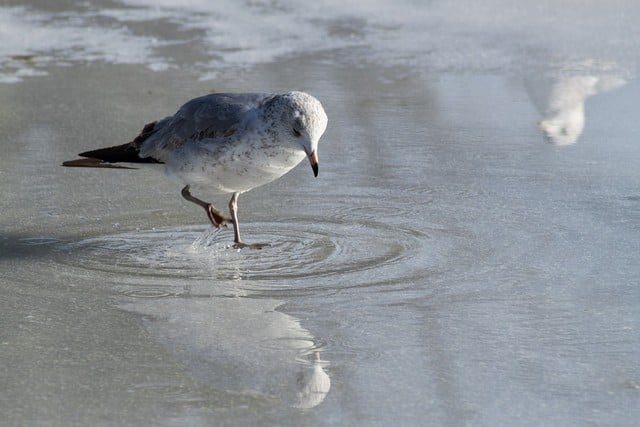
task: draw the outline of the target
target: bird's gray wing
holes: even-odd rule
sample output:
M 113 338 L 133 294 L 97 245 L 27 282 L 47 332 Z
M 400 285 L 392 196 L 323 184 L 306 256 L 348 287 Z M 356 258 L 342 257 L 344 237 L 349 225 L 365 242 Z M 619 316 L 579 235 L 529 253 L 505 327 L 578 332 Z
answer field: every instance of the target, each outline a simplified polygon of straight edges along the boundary
M 166 153 L 182 146 L 189 141 L 211 139 L 233 135 L 241 127 L 249 112 L 260 106 L 274 95 L 261 93 L 232 94 L 218 93 L 194 98 L 186 103 L 172 116 L 167 117 L 157 122 L 153 134 L 143 142 L 140 152 L 143 157 L 151 157 L 164 160 Z

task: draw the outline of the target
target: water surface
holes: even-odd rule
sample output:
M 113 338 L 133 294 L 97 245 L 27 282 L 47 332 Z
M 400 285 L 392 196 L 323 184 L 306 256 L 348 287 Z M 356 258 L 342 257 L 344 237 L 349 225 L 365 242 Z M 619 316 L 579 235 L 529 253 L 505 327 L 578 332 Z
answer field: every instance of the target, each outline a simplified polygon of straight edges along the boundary
M 126 1 L 91 4 L 34 2 L 2 6 L 0 54 L 1 135 L 0 334 L 0 405 L 9 425 L 426 425 L 634 425 L 640 414 L 639 340 L 640 166 L 637 144 L 640 90 L 637 79 L 637 6 L 632 2 L 598 2 L 546 1 L 521 8 L 496 0 L 481 8 L 466 1 L 351 7 L 325 0 L 305 9 L 293 3 L 232 2 L 218 9 L 197 1 L 177 9 L 168 2 Z M 316 180 L 307 165 L 239 199 L 245 240 L 273 243 L 262 251 L 231 249 L 232 230 L 211 230 L 202 211 L 179 197 L 180 184 L 165 178 L 160 167 L 133 171 L 66 169 L 59 164 L 86 149 L 129 141 L 145 123 L 175 111 L 186 99 L 211 91 L 286 90 L 307 90 L 323 101 L 330 124 L 320 144 L 320 175 Z M 210 198 L 225 207 L 226 197 Z

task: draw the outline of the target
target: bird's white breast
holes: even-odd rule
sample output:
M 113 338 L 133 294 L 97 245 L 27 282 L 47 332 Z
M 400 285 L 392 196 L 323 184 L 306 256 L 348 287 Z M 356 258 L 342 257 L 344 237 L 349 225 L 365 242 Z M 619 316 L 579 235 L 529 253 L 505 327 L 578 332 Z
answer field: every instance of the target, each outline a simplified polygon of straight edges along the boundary
M 176 177 L 186 184 L 203 186 L 212 191 L 222 193 L 244 192 L 272 181 L 280 177 L 289 171 L 305 158 L 304 151 L 285 145 L 270 143 L 260 135 L 256 134 L 253 138 L 231 141 L 227 140 L 224 144 L 219 144 L 214 141 L 193 141 L 183 146 L 173 154 L 167 163 L 167 173 Z

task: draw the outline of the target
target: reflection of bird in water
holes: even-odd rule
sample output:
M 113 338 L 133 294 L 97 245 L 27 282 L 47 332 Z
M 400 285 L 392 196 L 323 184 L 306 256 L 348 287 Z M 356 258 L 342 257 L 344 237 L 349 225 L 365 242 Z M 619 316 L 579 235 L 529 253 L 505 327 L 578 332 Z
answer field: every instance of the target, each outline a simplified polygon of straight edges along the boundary
M 297 396 L 297 402 L 294 406 L 299 408 L 306 409 L 312 408 L 323 402 L 330 389 L 331 383 L 329 375 L 324 371 L 323 366 L 327 363 L 320 360 L 320 351 L 314 351 L 314 358 L 307 367 L 299 373 L 297 380 L 298 391 Z
M 216 227 L 229 223 L 234 226 L 235 248 L 247 246 L 241 242 L 237 213 L 237 201 L 239 194 L 272 181 L 288 172 L 306 157 L 310 160 L 314 175 L 318 174 L 317 144 L 327 125 L 327 117 L 320 102 L 312 96 L 302 92 L 290 92 L 283 94 L 264 94 L 256 93 L 234 94 L 210 94 L 190 100 L 179 109 L 176 114 L 146 125 L 140 134 L 131 143 L 80 153 L 86 158 L 64 162 L 63 166 L 100 167 L 114 167 L 113 163 L 165 163 L 167 172 L 179 178 L 185 185 L 181 193 L 184 198 L 204 208 L 212 224 Z M 231 218 L 210 204 L 192 196 L 190 192 L 190 185 L 203 185 L 217 193 L 233 193 L 229 206 Z
M 585 102 L 588 97 L 595 94 L 622 86 L 626 82 L 621 78 L 612 76 L 598 77 L 590 75 L 584 76 L 574 76 L 561 79 L 554 84 L 549 97 L 547 111 L 544 119 L 539 122 L 539 126 L 544 132 L 550 143 L 565 145 L 575 143 L 583 131 L 585 123 Z
M 230 398 L 237 395 L 269 401 L 283 407 L 311 408 L 321 404 L 329 392 L 331 381 L 324 369 L 330 362 L 320 359 L 320 350 L 313 335 L 301 325 L 299 320 L 278 310 L 283 302 L 263 297 L 211 297 L 209 285 L 203 284 L 202 294 L 196 289 L 189 288 L 181 298 L 132 298 L 122 307 L 150 318 L 147 326 L 156 339 L 172 354 L 177 362 L 200 384 L 229 393 Z M 240 291 L 234 285 L 227 290 Z

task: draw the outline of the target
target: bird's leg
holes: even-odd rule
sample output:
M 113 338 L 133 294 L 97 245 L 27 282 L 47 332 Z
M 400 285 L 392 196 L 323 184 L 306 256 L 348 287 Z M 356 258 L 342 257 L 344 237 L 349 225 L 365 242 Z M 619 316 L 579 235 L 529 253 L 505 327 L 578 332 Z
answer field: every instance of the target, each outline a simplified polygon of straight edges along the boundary
M 240 248 L 245 246 L 241 241 L 240 236 L 239 223 L 237 213 L 238 203 L 238 199 L 239 193 L 233 193 L 232 197 L 229 203 L 229 208 L 233 224 L 234 232 L 234 247 Z
M 233 220 L 225 215 L 224 213 L 216 208 L 211 204 L 203 201 L 191 195 L 189 190 L 191 186 L 187 185 L 181 191 L 183 198 L 204 208 L 211 223 L 217 228 L 218 228 L 228 222 L 232 222 Z
M 229 208 L 234 229 L 234 248 L 239 249 L 247 247 L 254 249 L 261 249 L 269 245 L 268 243 L 246 244 L 241 241 L 240 236 L 239 224 L 237 212 L 238 206 L 238 199 L 239 193 L 234 193 L 229 203 Z

